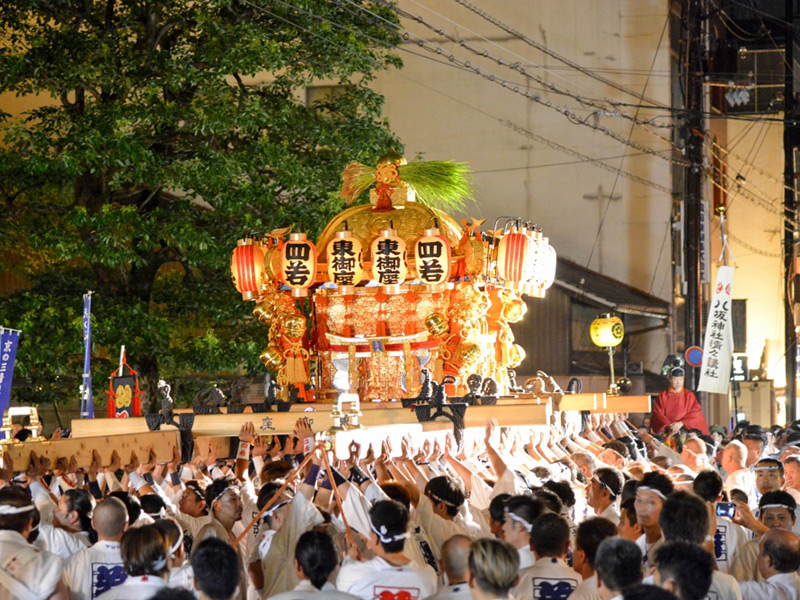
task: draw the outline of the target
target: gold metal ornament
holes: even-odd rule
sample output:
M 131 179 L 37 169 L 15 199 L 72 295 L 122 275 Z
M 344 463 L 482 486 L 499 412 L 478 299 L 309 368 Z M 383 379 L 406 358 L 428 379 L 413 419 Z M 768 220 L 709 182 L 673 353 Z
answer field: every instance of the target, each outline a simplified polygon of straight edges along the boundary
M 482 352 L 479 345 L 472 343 L 467 343 L 465 342 L 460 345 L 459 351 L 457 357 L 465 366 L 477 363 L 482 358 Z
M 269 345 L 260 355 L 260 360 L 267 369 L 271 371 L 277 371 L 283 362 L 283 358 L 278 348 Z
M 253 308 L 253 316 L 261 323 L 268 326 L 270 325 L 275 316 L 274 307 L 268 302 L 260 302 Z
M 526 302 L 519 298 L 512 298 L 504 305 L 503 318 L 510 323 L 516 323 L 522 320 L 528 310 Z
M 294 315 L 285 320 L 282 325 L 285 335 L 291 338 L 295 338 L 303 336 L 306 330 L 306 322 L 305 318 L 299 315 Z
M 448 331 L 449 327 L 447 319 L 440 313 L 432 313 L 425 319 L 424 323 L 429 333 L 434 337 L 440 337 Z
M 523 347 L 515 343 L 510 347 L 509 352 L 509 362 L 506 366 L 513 369 L 519 366 L 523 362 L 526 357 L 526 353 Z

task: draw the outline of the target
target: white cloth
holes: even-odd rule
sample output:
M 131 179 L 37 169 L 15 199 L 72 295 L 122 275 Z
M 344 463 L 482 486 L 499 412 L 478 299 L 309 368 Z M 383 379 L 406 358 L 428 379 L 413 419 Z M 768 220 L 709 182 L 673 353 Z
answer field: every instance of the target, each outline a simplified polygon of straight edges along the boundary
M 615 526 L 619 526 L 621 517 L 619 511 L 617 507 L 616 502 L 613 502 L 597 516 L 607 519 L 612 522 Z
M 778 574 L 770 577 L 764 582 L 747 581 L 739 583 L 743 600 L 798 600 L 800 597 L 800 576 L 795 572 Z
M 471 592 L 467 583 L 458 583 L 458 584 L 443 586 L 433 595 L 428 597 L 426 600 L 472 600 Z
M 89 547 L 88 539 L 84 536 L 70 532 L 64 529 L 58 528 L 50 524 L 42 522 L 40 524 L 38 537 L 34 543 L 37 548 L 56 554 L 66 561 L 70 559 L 72 555 Z
M 33 501 L 40 514 L 40 522 L 52 523 L 53 517 L 53 513 L 57 511 L 57 505 L 53 500 L 50 494 L 42 483 L 38 480 L 30 482 L 29 488 Z
M 742 526 L 737 524 L 725 517 L 716 516 L 716 530 L 714 538 L 714 547 L 715 557 L 719 571 L 724 573 L 728 573 L 734 557 L 738 551 L 751 537 L 750 531 Z
M 520 581 L 511 594 L 516 600 L 532 600 L 542 598 L 567 599 L 578 586 L 582 579 L 578 573 L 566 565 L 563 559 L 551 557 L 540 557 L 533 566 L 520 573 Z
M 726 492 L 732 489 L 739 489 L 748 495 L 748 504 L 752 510 L 758 506 L 758 501 L 755 483 L 755 476 L 753 471 L 746 469 L 741 469 L 729 474 L 726 478 L 723 487 Z
M 318 589 L 308 580 L 303 580 L 290 591 L 272 596 L 269 600 L 359 600 L 357 596 L 338 591 L 329 581 L 324 583 L 322 589 Z
M 171 570 L 167 584 L 171 588 L 179 588 L 187 590 L 193 593 L 198 600 L 200 600 L 200 595 L 194 584 L 194 576 L 192 567 L 189 563 L 180 567 Z
M 336 583 L 337 589 L 357 596 L 365 600 L 379 600 L 384 593 L 391 596 L 403 593 L 407 600 L 420 600 L 433 594 L 437 589 L 438 581 L 435 571 L 428 565 L 422 565 L 412 562 L 402 566 L 393 566 L 382 558 L 377 556 L 371 560 L 362 562 L 346 559 L 339 571 Z
M 112 588 L 123 583 L 127 577 L 123 567 L 119 542 L 103 540 L 72 555 L 66 564 L 64 572 L 64 581 L 67 586 L 71 600 L 93 600 Z
M 148 599 L 166 586 L 166 582 L 161 577 L 150 575 L 142 576 L 129 576 L 124 583 L 113 588 L 98 597 L 101 600 L 143 600 Z
M 297 541 L 302 534 L 313 527 L 322 524 L 324 519 L 314 505 L 310 503 L 306 497 L 299 493 L 294 496 L 290 506 L 289 511 L 280 529 L 273 538 L 268 552 L 262 563 L 262 569 L 264 577 L 264 587 L 262 591 L 262 598 L 267 598 L 271 596 L 291 590 L 299 583 L 294 568 L 294 554 Z
M 598 588 L 596 575 L 592 575 L 592 576 L 582 581 L 569 597 L 568 600 L 601 600 Z
M 470 537 L 468 531 L 458 522 L 445 519 L 434 513 L 432 504 L 430 500 L 427 496 L 421 495 L 419 501 L 416 512 L 417 519 L 420 526 L 424 529 L 431 544 L 431 548 L 437 560 L 441 558 L 441 546 L 448 540 L 455 535 L 460 534 Z
M 757 561 L 759 550 L 759 539 L 752 539 L 741 546 L 735 555 L 730 565 L 729 573 L 739 582 L 746 581 L 750 581 L 765 582 L 757 566 Z
M 739 584 L 734 577 L 728 574 L 715 570 L 712 575 L 712 582 L 707 596 L 707 600 L 742 600 Z
M 651 570 L 655 564 L 654 560 L 656 551 L 665 543 L 663 535 L 657 541 L 652 544 L 647 544 L 646 537 L 643 533 L 636 541 L 637 544 L 642 552 L 643 558 L 643 564 L 644 568 L 643 572 L 645 576 L 649 575 Z
M 520 564 L 519 568 L 520 572 L 526 569 L 531 567 L 535 564 L 536 560 L 534 552 L 528 547 L 517 548 Z
M 10 600 L 21 597 L 9 591 L 8 586 L 22 586 L 29 591 L 32 598 L 47 598 L 54 593 L 61 578 L 64 562 L 62 558 L 49 552 L 41 550 L 28 543 L 22 535 L 15 531 L 7 530 L 0 530 L 0 600 Z M 2 582 L 10 580 L 8 584 Z

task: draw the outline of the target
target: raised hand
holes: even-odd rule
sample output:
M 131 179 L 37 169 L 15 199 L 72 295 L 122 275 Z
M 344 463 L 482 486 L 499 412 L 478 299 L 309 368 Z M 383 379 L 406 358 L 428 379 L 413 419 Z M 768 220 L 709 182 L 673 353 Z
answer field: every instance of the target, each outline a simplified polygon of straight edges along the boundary
M 171 460 L 167 462 L 168 471 L 171 473 L 177 471 L 181 458 L 177 446 L 172 446 L 172 456 Z
M 239 441 L 244 442 L 253 443 L 255 436 L 255 427 L 253 422 L 247 422 L 242 424 L 240 429 L 239 436 Z
M 97 450 L 92 450 L 92 460 L 88 468 L 88 474 L 91 481 L 95 481 L 97 477 L 98 472 L 102 467 L 101 458 Z
M 261 456 L 266 456 L 268 449 L 267 444 L 265 438 L 262 436 L 256 436 L 255 439 L 254 446 L 252 450 L 252 457 Z
M 111 462 L 107 469 L 112 472 L 115 472 L 119 470 L 121 466 L 121 460 L 119 455 L 117 451 L 113 449 L 111 456 Z
M 131 451 L 130 462 L 124 466 L 125 474 L 129 474 L 134 471 L 139 467 L 140 463 L 135 451 Z

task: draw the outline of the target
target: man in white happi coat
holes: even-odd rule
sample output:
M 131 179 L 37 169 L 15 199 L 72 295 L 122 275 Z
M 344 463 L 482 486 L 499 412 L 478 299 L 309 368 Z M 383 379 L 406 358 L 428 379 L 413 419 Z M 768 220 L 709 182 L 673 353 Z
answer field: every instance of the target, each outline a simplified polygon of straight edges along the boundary
M 600 600 L 599 590 L 595 570 L 595 562 L 597 551 L 601 543 L 606 539 L 617 535 L 617 529 L 610 520 L 600 517 L 595 517 L 582 522 L 578 527 L 575 542 L 575 547 L 573 555 L 573 568 L 582 576 L 582 581 L 569 597 L 570 600 Z
M 618 527 L 620 521 L 620 515 L 617 503 L 624 482 L 622 474 L 615 468 L 601 468 L 596 470 L 590 480 L 587 490 L 587 503 L 593 509 L 596 516 L 606 518 Z
M 704 501 L 695 494 L 683 490 L 672 493 L 663 505 L 659 518 L 660 525 L 664 540 L 668 543 L 683 542 L 700 547 L 709 557 L 713 557 L 712 548 L 713 541 L 709 534 L 713 522 Z M 741 600 L 736 581 L 731 575 L 715 570 L 712 565 L 710 570 L 711 574 L 710 590 L 707 595 L 714 600 Z M 698 573 L 703 569 L 698 561 Z
M 562 516 L 552 513 L 545 513 L 535 520 L 531 532 L 531 538 L 536 559 L 533 566 L 521 572 L 519 582 L 514 590 L 513 595 L 516 600 L 566 600 L 581 582 L 581 576 L 566 564 L 565 559 L 570 537 L 569 525 Z
M 742 516 L 746 525 L 758 535 L 762 535 L 771 529 L 780 529 L 792 531 L 796 521 L 796 512 L 797 504 L 791 495 L 783 491 L 772 491 L 763 495 L 759 501 L 759 515 L 757 521 L 749 510 L 749 506 L 737 501 L 737 509 Z M 730 572 L 738 581 L 763 581 L 758 565 L 759 539 L 755 538 L 742 545 L 731 563 Z
M 536 560 L 531 546 L 531 531 L 534 521 L 544 512 L 544 505 L 540 500 L 525 496 L 520 495 L 511 497 L 505 502 L 504 511 L 504 520 L 502 526 L 502 539 L 517 549 L 520 561 L 520 572 L 533 566 Z
M 703 600 L 709 593 L 715 566 L 713 557 L 699 545 L 682 541 L 675 541 L 664 544 L 656 553 L 656 569 L 654 575 L 654 584 L 674 594 L 681 600 Z
M 462 535 L 456 535 L 449 539 L 442 547 L 442 557 L 440 564 L 445 582 L 434 595 L 430 596 L 427 600 L 474 600 L 468 584 L 469 576 L 469 569 L 468 560 L 472 541 L 469 537 Z
M 773 529 L 763 535 L 760 541 L 758 560 L 758 567 L 764 582 L 748 581 L 739 582 L 743 600 L 798 600 L 800 596 L 800 578 L 797 571 L 800 566 L 800 538 L 795 534 L 789 531 L 778 529 Z
M 11 487 L 0 489 L 0 600 L 39 600 L 43 599 L 64 600 L 68 598 L 66 588 L 61 580 L 63 561 L 59 556 L 39 549 L 28 543 L 27 539 L 33 524 L 32 513 L 35 507 L 31 500 L 23 490 Z
M 705 502 L 709 516 L 715 524 L 715 531 L 713 535 L 713 548 L 718 570 L 723 573 L 728 573 L 734 557 L 738 551 L 751 537 L 751 532 L 741 525 L 733 522 L 729 517 L 716 515 L 716 504 L 721 499 L 722 485 L 722 480 L 718 472 L 714 470 L 709 469 L 699 472 L 693 484 L 693 491 Z
M 201 600 L 229 600 L 240 597 L 239 589 L 243 584 L 239 567 L 239 557 L 231 546 L 219 538 L 208 538 L 199 542 L 192 554 L 191 561 L 192 569 L 195 573 L 195 586 Z
M 64 573 L 64 580 L 67 586 L 71 600 L 93 600 L 110 589 L 123 583 L 127 577 L 124 568 L 120 548 L 120 542 L 124 533 L 128 527 L 128 512 L 123 502 L 116 497 L 108 497 L 96 506 L 92 520 L 92 525 L 98 535 L 98 540 L 94 545 L 75 554 L 68 560 Z
M 422 565 L 408 559 L 403 553 L 404 544 L 409 535 L 408 530 L 409 517 L 407 509 L 401 503 L 391 500 L 383 500 L 375 503 L 370 510 L 370 518 L 372 533 L 368 541 L 368 548 L 375 553 L 375 557 L 367 561 L 356 561 L 349 557 L 344 562 L 339 572 L 336 583 L 337 589 L 357 596 L 365 600 L 382 600 L 400 598 L 407 600 L 420 600 L 436 592 L 438 582 L 435 571 L 428 564 Z
M 357 596 L 338 591 L 329 580 L 330 576 L 338 566 L 338 554 L 333 540 L 329 534 L 321 531 L 312 530 L 302 534 L 297 542 L 294 555 L 294 566 L 299 582 L 291 591 L 272 596 L 270 600 L 358 600 Z
M 621 596 L 623 590 L 640 583 L 642 579 L 642 551 L 636 543 L 622 537 L 613 537 L 603 541 L 598 548 L 595 560 L 595 570 L 597 579 L 599 595 L 602 600 L 609 600 Z
M 125 572 L 128 576 L 123 583 L 112 588 L 98 597 L 101 600 L 140 600 L 149 598 L 167 586 L 166 580 L 170 568 L 169 551 L 169 541 L 165 533 L 151 524 L 141 527 L 129 528 L 122 537 L 120 548 Z

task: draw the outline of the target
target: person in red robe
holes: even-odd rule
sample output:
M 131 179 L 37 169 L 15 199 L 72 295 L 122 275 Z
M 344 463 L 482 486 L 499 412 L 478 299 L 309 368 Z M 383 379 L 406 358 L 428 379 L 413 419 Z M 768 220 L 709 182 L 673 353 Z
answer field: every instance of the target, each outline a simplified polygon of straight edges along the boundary
M 709 432 L 708 426 L 699 403 L 695 397 L 694 393 L 684 388 L 684 368 L 676 367 L 670 372 L 668 389 L 660 393 L 652 409 L 650 426 L 653 432 L 658 433 L 666 432 L 670 435 L 676 434 L 682 429 L 698 429 L 708 436 Z

